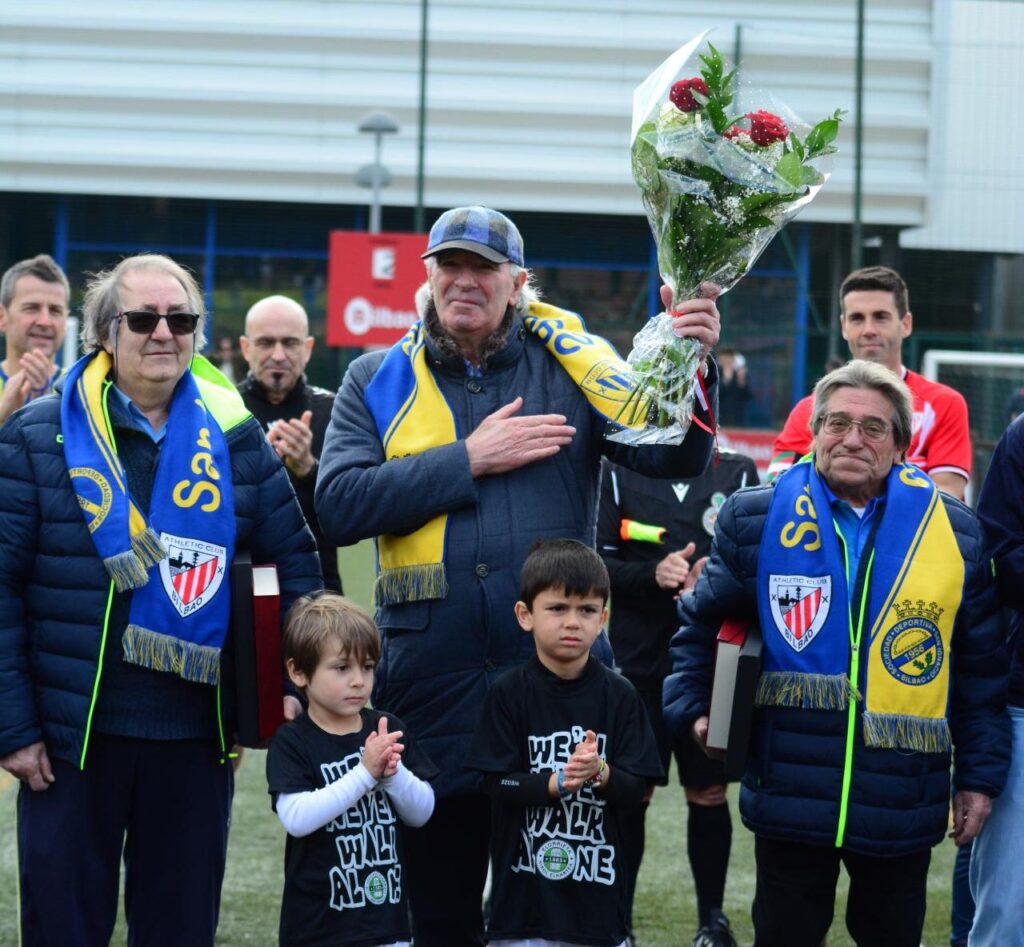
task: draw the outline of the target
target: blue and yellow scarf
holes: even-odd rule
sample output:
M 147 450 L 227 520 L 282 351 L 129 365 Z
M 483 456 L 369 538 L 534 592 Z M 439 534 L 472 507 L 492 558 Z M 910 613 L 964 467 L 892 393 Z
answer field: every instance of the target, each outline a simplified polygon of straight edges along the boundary
M 426 334 L 420 321 L 389 351 L 365 391 L 364 401 L 374 420 L 387 459 L 415 454 L 456 441 L 460 436 L 455 417 L 440 390 L 427 363 L 425 348 Z M 579 387 L 594 410 L 604 419 L 616 423 L 633 391 L 630 368 L 606 340 L 588 333 L 579 315 L 534 301 L 524 322 L 526 329 L 538 337 Z M 444 564 L 448 515 L 440 514 L 409 535 L 382 535 L 377 538 L 378 574 L 374 599 L 378 605 L 444 598 L 449 592 Z M 632 426 L 643 427 L 646 410 L 632 413 L 639 418 Z
M 911 464 L 895 464 L 887 479 L 884 506 L 874 539 L 862 556 L 863 587 L 858 601 L 851 600 L 857 576 L 847 575 L 846 551 L 813 460 L 803 459 L 778 480 L 765 524 L 758 562 L 758 608 L 764 636 L 764 668 L 757 696 L 758 704 L 833 710 L 847 709 L 849 699 L 864 700 L 863 731 L 865 745 L 929 752 L 947 752 L 952 744 L 947 722 L 951 638 L 963 591 L 965 567 L 944 506 L 932 481 Z M 862 631 L 869 630 L 864 698 L 858 691 Z
M 174 389 L 155 477 L 148 520 L 128 493 L 126 474 L 119 460 L 106 406 L 112 360 L 105 351 L 84 356 L 70 370 L 62 393 L 61 414 L 65 460 L 85 521 L 104 565 L 118 592 L 133 591 L 128 624 L 123 636 L 124 660 L 144 667 L 175 673 L 188 680 L 218 685 L 221 649 L 229 622 L 231 585 L 224 580 L 234 552 L 235 524 L 230 459 L 223 431 L 208 407 L 193 372 L 187 370 Z M 235 392 L 224 392 L 215 376 L 210 392 L 215 399 L 241 398 Z M 213 377 L 215 373 L 202 358 L 195 359 Z

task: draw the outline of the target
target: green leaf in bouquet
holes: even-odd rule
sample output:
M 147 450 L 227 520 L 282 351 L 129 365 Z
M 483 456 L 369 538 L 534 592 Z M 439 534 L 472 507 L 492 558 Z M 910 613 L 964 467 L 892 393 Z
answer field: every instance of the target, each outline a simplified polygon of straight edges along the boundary
M 813 166 L 805 165 L 802 169 L 802 184 L 808 186 L 815 186 L 824 182 L 824 175 Z
M 717 49 L 709 41 L 708 46 L 708 52 L 699 57 L 705 68 L 701 70 L 702 76 L 709 87 L 709 91 L 720 87 L 724 71 L 724 59 Z
M 721 85 L 720 98 L 724 106 L 732 103 L 734 97 L 733 92 L 733 85 L 737 70 L 735 68 L 722 78 Z
M 654 134 L 653 125 L 643 127 L 635 139 L 631 153 L 631 160 L 633 177 L 637 184 L 643 192 L 659 192 L 664 186 L 659 174 L 659 163 L 657 150 L 651 138 Z
M 685 354 L 677 348 L 672 345 L 668 345 L 663 350 L 664 358 L 674 366 L 678 367 L 683 365 L 686 360 Z
M 779 200 L 779 196 L 770 192 L 761 192 L 744 197 L 741 201 L 741 208 L 746 213 L 750 213 L 770 205 Z
M 793 153 L 797 155 L 801 161 L 805 160 L 806 154 L 804 145 L 796 134 L 791 132 L 787 141 Z
M 800 187 L 802 183 L 803 163 L 799 154 L 794 151 L 783 155 L 776 166 L 775 171 L 776 175 L 795 188 Z
M 711 120 L 712 125 L 716 134 L 721 135 L 729 128 L 729 121 L 723 106 L 721 102 L 716 99 L 709 99 L 704 111 Z
M 840 123 L 845 110 L 836 110 L 833 116 L 820 122 L 812 128 L 806 139 L 806 145 L 808 156 L 812 158 L 823 154 L 834 153 L 836 149 L 830 147 L 838 135 Z

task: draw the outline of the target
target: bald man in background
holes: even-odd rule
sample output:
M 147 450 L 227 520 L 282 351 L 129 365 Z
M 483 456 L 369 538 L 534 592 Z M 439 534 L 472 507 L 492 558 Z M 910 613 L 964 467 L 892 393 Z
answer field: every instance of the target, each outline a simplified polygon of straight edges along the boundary
M 316 539 L 326 588 L 341 592 L 342 588 L 337 562 L 337 549 L 325 540 L 315 513 L 314 494 L 319 458 L 335 395 L 332 391 L 308 384 L 304 373 L 314 346 L 314 340 L 309 334 L 308 318 L 303 306 L 288 297 L 276 295 L 259 300 L 248 311 L 245 322 L 245 334 L 240 337 L 241 350 L 250 370 L 238 388 L 247 407 L 266 429 L 268 440 L 286 466 L 306 520 Z

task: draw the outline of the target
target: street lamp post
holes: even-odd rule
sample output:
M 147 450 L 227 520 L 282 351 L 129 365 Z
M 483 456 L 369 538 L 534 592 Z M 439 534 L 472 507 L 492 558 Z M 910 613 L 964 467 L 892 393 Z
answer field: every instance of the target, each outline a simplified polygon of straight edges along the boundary
M 375 158 L 373 163 L 363 166 L 356 171 L 355 179 L 358 186 L 372 189 L 369 232 L 378 234 L 381 230 L 381 190 L 391 184 L 391 174 L 381 163 L 383 135 L 399 132 L 399 126 L 391 117 L 382 112 L 374 112 L 363 120 L 357 128 L 360 133 L 374 134 L 375 138 Z
M 855 74 L 855 133 L 853 219 L 851 238 L 851 269 L 855 270 L 861 267 L 863 258 L 862 185 L 863 163 L 863 107 L 865 18 L 865 0 L 858 0 L 857 7 L 856 59 Z

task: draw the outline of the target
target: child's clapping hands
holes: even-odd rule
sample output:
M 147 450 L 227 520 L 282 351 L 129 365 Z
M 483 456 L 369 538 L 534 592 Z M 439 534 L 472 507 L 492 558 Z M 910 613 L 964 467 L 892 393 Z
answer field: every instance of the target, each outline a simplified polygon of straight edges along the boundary
M 403 735 L 402 731 L 388 732 L 387 717 L 381 716 L 377 730 L 368 734 L 363 748 L 362 763 L 374 778 L 378 780 L 387 779 L 395 774 L 405 745 L 398 742 Z
M 596 736 L 593 731 L 587 730 L 583 741 L 577 745 L 572 755 L 564 767 L 564 775 L 563 784 L 565 788 L 572 792 L 578 791 L 586 782 L 597 776 L 602 770 L 604 763 L 598 752 Z

